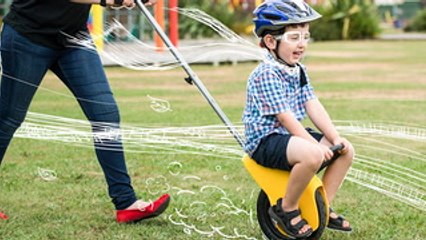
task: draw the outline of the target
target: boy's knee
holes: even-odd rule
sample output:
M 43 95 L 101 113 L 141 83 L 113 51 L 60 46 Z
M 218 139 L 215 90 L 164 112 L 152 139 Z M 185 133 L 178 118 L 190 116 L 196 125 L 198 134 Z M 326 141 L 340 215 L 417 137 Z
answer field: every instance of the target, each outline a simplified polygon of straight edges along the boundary
M 321 166 L 324 159 L 324 157 L 323 153 L 319 147 L 315 146 L 313 146 L 311 150 L 308 152 L 310 152 L 308 157 L 305 162 L 309 168 L 310 169 L 314 172 L 317 172 Z
M 346 146 L 346 150 L 347 149 L 342 155 L 342 158 L 348 162 L 350 164 L 352 164 L 355 154 L 355 150 L 353 146 L 351 145 L 353 144 L 349 144 L 349 146 Z

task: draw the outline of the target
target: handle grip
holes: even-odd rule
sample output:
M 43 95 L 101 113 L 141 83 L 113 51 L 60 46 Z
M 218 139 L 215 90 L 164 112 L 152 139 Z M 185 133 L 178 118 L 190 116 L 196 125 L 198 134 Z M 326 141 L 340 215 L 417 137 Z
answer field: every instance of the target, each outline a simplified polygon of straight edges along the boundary
M 330 150 L 334 152 L 332 153 L 337 153 L 338 151 L 343 149 L 344 147 L 344 145 L 343 144 L 340 144 L 330 147 Z

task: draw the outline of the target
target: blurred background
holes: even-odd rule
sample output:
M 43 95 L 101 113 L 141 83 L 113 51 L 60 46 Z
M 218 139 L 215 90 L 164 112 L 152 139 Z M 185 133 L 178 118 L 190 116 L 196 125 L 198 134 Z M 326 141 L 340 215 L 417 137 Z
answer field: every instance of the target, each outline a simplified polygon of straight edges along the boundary
M 388 34 L 398 34 L 410 32 L 426 32 L 426 0 L 308 0 L 307 2 L 323 15 L 323 18 L 312 23 L 312 35 L 314 40 L 319 41 L 334 40 L 373 39 Z M 256 6 L 263 2 L 262 0 L 201 0 L 197 1 L 185 0 L 159 0 L 157 6 L 151 10 L 162 26 L 167 30 L 172 24 L 176 29 L 177 33 L 173 33 L 173 39 L 176 44 L 178 39 L 188 39 L 215 38 L 215 33 L 209 27 L 188 17 L 182 16 L 174 17 L 172 9 L 181 8 L 194 8 L 202 10 L 218 20 L 241 36 L 252 36 L 252 12 Z M 97 27 L 101 34 L 106 30 L 112 19 L 117 19 L 136 38 L 142 40 L 153 39 L 154 35 L 152 30 L 138 9 L 123 9 L 101 8 L 95 5 L 92 17 L 87 21 L 90 28 Z M 105 41 L 131 41 L 128 35 L 112 31 L 106 36 Z M 12 0 L 0 0 L 0 20 L 7 13 Z

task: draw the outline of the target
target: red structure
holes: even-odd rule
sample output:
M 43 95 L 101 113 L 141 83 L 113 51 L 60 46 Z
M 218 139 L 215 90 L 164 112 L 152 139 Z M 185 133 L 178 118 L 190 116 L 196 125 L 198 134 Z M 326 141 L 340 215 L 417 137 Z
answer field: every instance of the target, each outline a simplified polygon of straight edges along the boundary
M 178 5 L 178 0 L 169 0 L 169 37 L 173 45 L 176 47 L 178 46 L 179 35 L 178 26 L 178 13 L 176 9 Z
M 176 8 L 178 7 L 178 0 L 168 0 L 168 7 L 169 9 L 168 14 L 168 18 L 169 38 L 173 45 L 177 47 L 179 39 L 179 34 L 178 29 L 179 25 L 178 20 L 178 13 Z M 166 25 L 165 22 L 164 5 L 164 0 L 159 0 L 155 6 L 154 11 L 154 16 L 157 22 L 165 32 L 167 32 L 165 29 Z M 164 44 L 160 37 L 155 32 L 154 37 L 155 43 L 158 51 L 164 51 Z

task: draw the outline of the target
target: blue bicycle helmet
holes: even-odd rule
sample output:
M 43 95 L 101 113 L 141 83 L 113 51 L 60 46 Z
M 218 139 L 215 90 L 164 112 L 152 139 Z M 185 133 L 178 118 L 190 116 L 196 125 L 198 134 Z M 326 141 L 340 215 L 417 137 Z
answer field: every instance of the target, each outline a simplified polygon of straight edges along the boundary
M 310 22 L 317 19 L 322 16 L 302 0 L 267 0 L 255 9 L 253 13 L 255 17 L 253 21 L 255 25 L 255 32 L 258 37 L 263 37 L 265 30 L 275 31 L 281 29 L 287 25 L 294 24 Z

